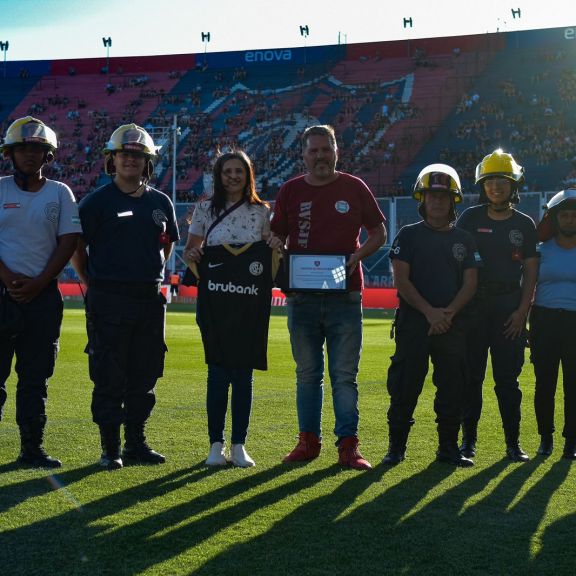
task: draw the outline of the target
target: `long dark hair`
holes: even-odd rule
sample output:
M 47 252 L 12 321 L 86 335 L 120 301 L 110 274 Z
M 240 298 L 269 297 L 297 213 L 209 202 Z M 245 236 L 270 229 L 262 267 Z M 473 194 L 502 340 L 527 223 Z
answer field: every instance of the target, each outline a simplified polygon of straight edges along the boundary
M 268 206 L 268 203 L 262 200 L 258 195 L 256 191 L 254 171 L 252 163 L 248 155 L 243 150 L 235 150 L 219 155 L 213 167 L 213 195 L 211 201 L 211 212 L 213 216 L 217 216 L 225 209 L 226 199 L 226 192 L 222 180 L 222 173 L 224 165 L 229 160 L 236 159 L 240 161 L 243 165 L 247 175 L 247 182 L 242 194 L 243 198 L 247 203 Z

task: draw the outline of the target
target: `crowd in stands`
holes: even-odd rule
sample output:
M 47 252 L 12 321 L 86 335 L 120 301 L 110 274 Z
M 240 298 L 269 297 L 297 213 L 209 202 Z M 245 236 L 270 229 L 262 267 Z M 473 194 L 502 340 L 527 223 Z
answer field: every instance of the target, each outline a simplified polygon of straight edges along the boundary
M 401 195 L 409 192 L 401 177 L 401 171 L 421 147 L 434 136 L 423 126 L 421 131 L 402 131 L 402 122 L 418 122 L 423 114 L 415 103 L 402 97 L 402 82 L 385 84 L 377 79 L 349 82 L 331 77 L 334 71 L 327 66 L 325 70 L 307 75 L 295 70 L 291 77 L 295 83 L 277 91 L 249 86 L 251 81 L 261 87 L 266 83 L 266 75 L 260 77 L 242 67 L 226 70 L 183 71 L 174 70 L 164 73 L 175 89 L 167 89 L 163 82 L 152 82 L 148 74 L 129 75 L 120 70 L 108 76 L 104 85 L 110 97 L 96 110 L 83 99 L 56 89 L 36 90 L 26 113 L 43 118 L 55 127 L 61 142 L 59 153 L 47 174 L 68 183 L 80 198 L 97 184 L 103 170 L 101 150 L 111 129 L 122 123 L 136 121 L 149 128 L 170 126 L 176 113 L 180 130 L 176 167 L 177 201 L 192 202 L 202 195 L 204 174 L 210 171 L 215 152 L 236 146 L 246 148 L 253 158 L 264 198 L 273 199 L 281 182 L 301 171 L 299 143 L 291 134 L 300 119 L 315 118 L 333 124 L 341 137 L 340 168 L 370 180 L 368 176 L 388 167 L 394 167 L 374 190 L 378 196 Z M 485 152 L 505 143 L 523 162 L 545 167 L 561 159 L 571 167 L 566 173 L 557 175 L 556 188 L 576 184 L 576 127 L 571 109 L 576 98 L 576 72 L 567 67 L 559 73 L 544 69 L 523 78 L 508 78 L 499 81 L 497 94 L 484 95 L 475 89 L 464 92 L 453 110 L 458 122 L 445 142 L 436 142 L 438 161 L 452 165 L 459 171 L 465 187 L 473 186 L 475 165 Z M 172 175 L 172 152 L 165 146 L 156 173 L 159 187 L 169 188 Z M 431 68 L 430 59 L 420 50 L 412 60 L 415 68 Z M 558 64 L 566 62 L 566 54 L 560 52 L 541 56 Z M 118 107 L 115 98 L 131 89 L 131 98 Z M 196 78 L 181 91 L 178 84 L 194 73 Z M 152 112 L 141 116 L 144 103 L 153 103 Z M 527 183 L 533 190 L 542 184 L 528 178 Z M 81 82 L 83 77 L 71 69 L 68 74 Z M 393 137 L 389 133 L 396 123 L 400 126 Z M 0 168 L 5 172 L 9 166 L 1 160 Z M 13 117 L 1 123 L 4 131 Z M 386 66 L 385 60 L 378 60 L 375 65 Z M 526 93 L 525 84 L 530 85 L 531 93 Z M 351 70 L 358 63 L 349 62 Z
M 554 73 L 545 69 L 525 77 L 503 79 L 498 84 L 498 96 L 484 100 L 477 92 L 463 95 L 455 113 L 462 117 L 452 135 L 452 144 L 442 149 L 439 160 L 452 165 L 457 169 L 466 185 L 473 185 L 475 164 L 485 152 L 506 143 L 523 162 L 539 167 L 546 167 L 557 161 L 569 162 L 573 169 L 569 174 L 559 174 L 553 189 L 559 189 L 576 183 L 576 122 L 574 122 L 573 105 L 576 98 L 576 72 L 569 67 Z M 567 56 L 564 52 L 541 54 L 540 62 L 564 62 Z M 542 188 L 541 182 L 527 178 L 527 189 L 536 191 Z M 532 90 L 528 95 L 525 90 L 527 86 Z

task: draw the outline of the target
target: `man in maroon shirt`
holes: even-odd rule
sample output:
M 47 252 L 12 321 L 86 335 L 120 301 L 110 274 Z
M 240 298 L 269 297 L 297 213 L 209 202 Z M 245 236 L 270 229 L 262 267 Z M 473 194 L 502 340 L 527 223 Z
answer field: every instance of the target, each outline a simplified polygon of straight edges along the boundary
M 288 252 L 306 253 L 315 255 L 342 254 L 347 256 L 347 291 L 287 292 L 288 320 L 293 357 L 296 363 L 297 405 L 300 432 L 298 445 L 284 459 L 285 463 L 315 459 L 320 454 L 324 369 L 324 342 L 328 353 L 328 367 L 332 388 L 339 463 L 344 466 L 368 470 L 372 465 L 358 451 L 358 393 L 357 378 L 362 342 L 362 307 L 361 292 L 363 285 L 361 260 L 375 252 L 386 240 L 385 219 L 368 187 L 358 178 L 336 170 L 338 151 L 334 130 L 329 126 L 311 126 L 302 135 L 303 157 L 308 172 L 282 185 L 275 206 L 271 229 L 279 237 L 287 240 Z M 368 238 L 360 245 L 360 231 L 366 229 Z

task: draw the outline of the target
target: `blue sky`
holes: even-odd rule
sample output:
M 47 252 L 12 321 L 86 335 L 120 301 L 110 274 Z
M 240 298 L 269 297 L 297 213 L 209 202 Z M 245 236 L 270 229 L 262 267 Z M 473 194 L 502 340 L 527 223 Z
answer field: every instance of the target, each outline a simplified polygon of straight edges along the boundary
M 211 32 L 211 41 L 206 47 L 210 52 L 263 48 L 337 44 L 339 32 L 342 42 L 352 43 L 480 33 L 566 26 L 576 26 L 576 3 L 572 0 L 486 0 L 479 2 L 472 0 L 405 0 L 401 3 L 385 0 L 128 0 L 109 2 L 102 0 L 0 0 L 0 41 L 11 43 L 6 56 L 9 60 L 81 58 L 102 56 L 105 52 L 102 41 L 103 36 L 112 38 L 111 56 L 189 53 L 204 52 L 201 32 Z M 309 36 L 305 40 L 300 34 L 300 25 L 309 26 Z M 403 28 L 403 18 L 412 18 L 413 28 Z M 521 18 L 513 18 L 511 10 L 520 8 Z

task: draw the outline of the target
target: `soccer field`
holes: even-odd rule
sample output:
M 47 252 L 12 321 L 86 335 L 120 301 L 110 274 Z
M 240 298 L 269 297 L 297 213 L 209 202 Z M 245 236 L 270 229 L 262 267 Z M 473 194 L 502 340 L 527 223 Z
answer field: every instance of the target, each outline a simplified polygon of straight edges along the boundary
M 83 310 L 66 309 L 57 371 L 50 383 L 46 447 L 65 464 L 54 476 L 42 470 L 21 470 L 13 464 L 19 449 L 14 411 L 15 379 L 11 376 L 5 418 L 0 425 L 0 575 L 234 575 L 354 575 L 358 574 L 407 575 L 574 575 L 576 567 L 576 466 L 560 458 L 563 440 L 557 432 L 555 453 L 547 460 L 534 455 L 539 442 L 533 411 L 533 371 L 527 361 L 522 377 L 523 399 L 522 445 L 533 459 L 525 465 L 505 461 L 503 433 L 490 377 L 485 385 L 485 408 L 479 431 L 479 451 L 474 468 L 458 469 L 433 462 L 437 440 L 432 407 L 433 387 L 429 378 L 417 409 L 405 463 L 391 469 L 379 464 L 387 448 L 386 411 L 389 403 L 385 383 L 392 347 L 389 319 L 365 318 L 364 345 L 360 376 L 361 452 L 376 466 L 371 472 L 344 470 L 336 465 L 330 387 L 326 388 L 324 416 L 324 446 L 320 458 L 306 465 L 284 465 L 280 460 L 295 444 L 297 428 L 293 366 L 284 316 L 271 317 L 269 372 L 256 372 L 253 416 L 247 446 L 257 465 L 253 469 L 207 469 L 203 464 L 209 448 L 204 407 L 206 370 L 200 338 L 192 312 L 170 313 L 167 320 L 168 353 L 165 374 L 157 386 L 157 404 L 148 426 L 149 443 L 168 457 L 165 466 L 130 466 L 110 474 L 96 465 L 100 453 L 98 432 L 90 417 L 91 382 L 88 377 Z M 556 423 L 561 430 L 562 407 L 560 393 Z

